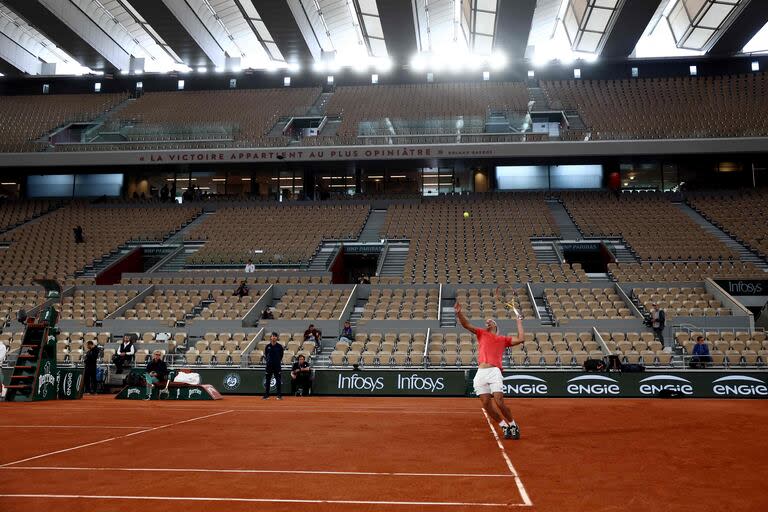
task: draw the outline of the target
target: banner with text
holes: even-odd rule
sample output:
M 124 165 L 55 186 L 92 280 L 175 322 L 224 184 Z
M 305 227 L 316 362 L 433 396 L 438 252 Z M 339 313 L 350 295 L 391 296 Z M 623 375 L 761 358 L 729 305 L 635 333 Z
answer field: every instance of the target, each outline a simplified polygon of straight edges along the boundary
M 504 371 L 503 376 L 504 392 L 507 397 L 608 397 L 637 398 L 657 396 L 663 390 L 677 391 L 685 397 L 702 398 L 744 398 L 761 399 L 768 398 L 768 372 L 737 372 L 696 371 L 688 372 L 673 371 L 665 372 L 616 373 L 555 372 L 539 371 L 522 372 Z M 475 374 L 472 371 L 468 383 L 468 393 L 474 397 L 471 379 Z
M 447 371 L 385 371 L 324 370 L 315 372 L 313 387 L 313 394 L 322 395 L 344 395 L 389 396 L 395 395 L 410 396 L 464 396 L 466 383 L 465 372 L 461 370 Z

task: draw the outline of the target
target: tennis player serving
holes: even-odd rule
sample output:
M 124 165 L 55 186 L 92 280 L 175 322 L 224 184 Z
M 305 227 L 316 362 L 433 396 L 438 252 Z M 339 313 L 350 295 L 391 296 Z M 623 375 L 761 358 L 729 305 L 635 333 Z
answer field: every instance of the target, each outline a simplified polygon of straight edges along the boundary
M 478 369 L 473 381 L 474 390 L 481 400 L 484 409 L 491 418 L 498 422 L 506 439 L 520 439 L 520 430 L 504 401 L 502 369 L 502 359 L 505 348 L 521 344 L 524 340 L 524 331 L 522 323 L 522 317 L 516 308 L 511 308 L 516 317 L 518 333 L 516 337 L 497 335 L 498 327 L 496 321 L 490 318 L 485 321 L 485 329 L 471 325 L 462 312 L 461 304 L 456 301 L 455 308 L 456 316 L 463 327 L 472 333 L 477 337 L 478 347 L 477 355 Z

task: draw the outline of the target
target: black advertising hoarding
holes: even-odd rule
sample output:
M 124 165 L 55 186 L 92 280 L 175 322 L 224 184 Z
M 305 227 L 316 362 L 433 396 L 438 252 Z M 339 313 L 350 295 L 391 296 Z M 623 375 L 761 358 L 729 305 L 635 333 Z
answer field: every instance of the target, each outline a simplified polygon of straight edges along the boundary
M 376 371 L 324 370 L 315 372 L 313 387 L 313 394 L 324 395 L 397 396 L 465 396 L 466 384 L 466 372 L 462 370 L 445 371 L 419 370 L 406 371 L 386 370 Z
M 655 397 L 663 390 L 679 391 L 684 397 L 701 398 L 740 398 L 763 399 L 768 398 L 768 372 L 712 371 L 661 371 L 630 373 L 598 373 L 542 371 L 518 372 L 504 371 L 504 392 L 506 397 L 514 397 L 625 398 L 640 398 Z M 473 396 L 471 377 L 475 374 L 472 371 L 468 383 L 468 395 Z

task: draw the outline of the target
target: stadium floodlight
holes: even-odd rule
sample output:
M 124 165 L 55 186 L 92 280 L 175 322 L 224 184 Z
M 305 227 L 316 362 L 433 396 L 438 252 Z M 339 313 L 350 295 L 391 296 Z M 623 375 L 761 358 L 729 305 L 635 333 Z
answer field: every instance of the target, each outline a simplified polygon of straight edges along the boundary
M 301 65 L 297 62 L 289 62 L 287 66 L 287 70 L 292 73 L 298 73 L 301 69 Z
M 392 59 L 388 57 L 384 57 L 379 59 L 376 65 L 376 69 L 380 72 L 385 73 L 391 71 L 394 65 Z
M 492 70 L 500 70 L 505 68 L 507 64 L 507 56 L 500 52 L 494 52 L 491 56 L 489 60 L 489 64 Z
M 324 62 L 320 61 L 315 61 L 313 64 L 312 68 L 314 72 L 318 73 L 322 73 L 326 71 L 326 66 Z
M 200 66 L 202 67 L 198 67 L 197 70 L 198 73 L 203 74 L 207 73 L 207 69 L 208 68 Z
M 426 68 L 426 61 L 423 55 L 418 54 L 411 58 L 410 62 L 410 66 L 413 71 L 420 72 L 424 71 Z
M 220 66 L 216 66 L 218 67 L 215 67 L 215 72 L 218 73 L 223 73 L 225 72 L 225 68 Z
M 580 58 L 584 60 L 585 62 L 590 63 L 594 63 L 598 60 L 599 56 L 596 54 L 590 53 L 586 53 L 588 54 L 582 54 Z
M 122 75 L 128 75 L 130 74 L 130 70 L 128 69 L 124 69 L 120 71 L 121 76 Z

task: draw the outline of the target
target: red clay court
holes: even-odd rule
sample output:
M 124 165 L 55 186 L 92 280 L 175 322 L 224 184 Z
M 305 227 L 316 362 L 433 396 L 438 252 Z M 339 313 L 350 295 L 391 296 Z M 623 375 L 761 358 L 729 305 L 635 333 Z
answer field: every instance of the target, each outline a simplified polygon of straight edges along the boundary
M 584 399 L 516 399 L 509 402 L 523 431 L 521 441 L 497 440 L 476 399 L 358 398 L 311 398 L 262 401 L 257 397 L 228 397 L 215 403 L 129 402 L 99 397 L 70 402 L 2 403 L 0 419 L 0 510 L 4 512 L 105 510 L 120 511 L 183 507 L 185 512 L 219 510 L 317 511 L 504 510 L 567 511 L 768 511 L 768 499 L 762 463 L 768 447 L 764 424 L 768 423 L 768 408 L 759 401 Z

